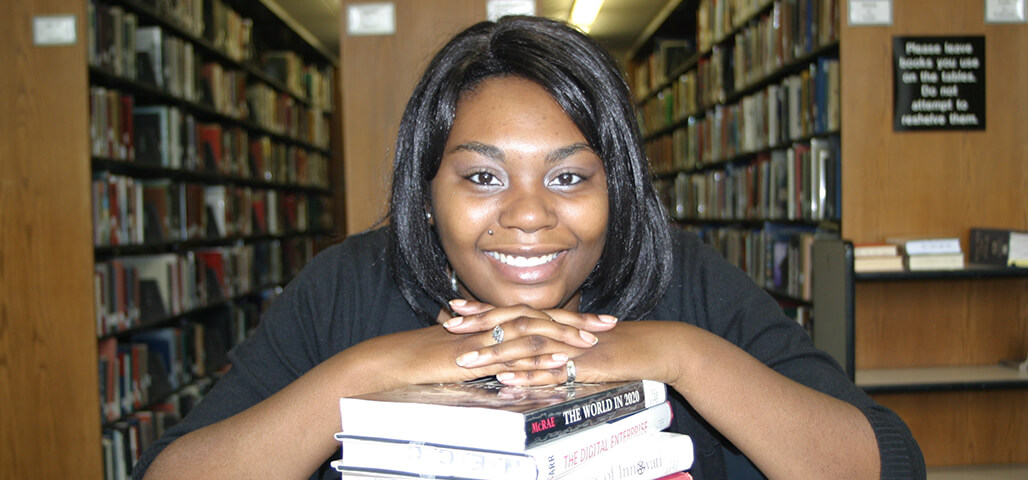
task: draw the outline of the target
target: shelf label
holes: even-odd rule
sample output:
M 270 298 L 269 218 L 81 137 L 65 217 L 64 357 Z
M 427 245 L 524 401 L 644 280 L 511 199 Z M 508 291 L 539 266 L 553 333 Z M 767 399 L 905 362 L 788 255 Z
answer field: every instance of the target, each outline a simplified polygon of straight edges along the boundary
M 873 26 L 892 25 L 893 21 L 892 12 L 892 0 L 849 0 L 848 7 L 848 23 L 852 26 Z
M 985 91 L 985 38 L 981 36 L 933 36 L 929 37 L 893 37 L 894 91 L 894 131 L 955 130 L 984 130 L 986 126 Z
M 489 0 L 487 4 L 487 18 L 491 21 L 495 21 L 504 16 L 509 15 L 535 15 L 535 0 Z
M 1026 0 L 986 0 L 984 17 L 985 23 L 1028 23 L 1028 13 L 1026 13 Z
M 347 33 L 352 36 L 389 35 L 395 34 L 395 4 L 391 2 L 352 4 L 347 7 Z
M 33 44 L 39 46 L 53 46 L 72 45 L 76 43 L 76 19 L 75 15 L 51 15 L 47 16 L 37 16 L 33 17 Z

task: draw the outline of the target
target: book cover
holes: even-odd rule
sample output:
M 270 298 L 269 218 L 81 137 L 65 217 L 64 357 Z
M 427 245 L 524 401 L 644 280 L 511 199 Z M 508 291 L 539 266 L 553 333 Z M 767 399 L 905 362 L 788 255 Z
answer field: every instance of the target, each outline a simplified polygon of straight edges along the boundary
M 1015 266 L 1028 267 L 1028 231 L 1024 231 L 1005 229 L 979 228 L 971 228 L 970 233 L 968 262 L 979 264 L 1003 266 Z
M 867 272 L 889 272 L 904 271 L 905 267 L 904 262 L 904 257 L 896 254 L 891 256 L 868 256 L 856 257 L 854 260 L 854 272 L 860 273 Z
M 953 237 L 909 236 L 911 237 L 898 236 L 886 238 L 886 242 L 896 244 L 902 247 L 907 256 L 959 253 L 963 252 L 962 251 L 959 238 Z
M 663 430 L 670 426 L 672 415 L 670 403 L 665 402 L 614 421 L 581 430 L 528 449 L 523 453 L 511 453 L 417 442 L 348 436 L 339 432 L 335 438 L 341 442 L 342 458 L 332 463 L 334 468 L 351 472 L 417 474 L 441 477 L 449 476 L 480 480 L 528 478 L 551 480 L 597 459 L 619 454 L 620 448 L 647 434 Z
M 584 428 L 608 422 L 666 401 L 666 385 L 648 380 L 595 384 L 556 385 L 535 387 L 518 387 L 504 385 L 492 379 L 453 384 L 414 385 L 394 390 L 340 399 L 342 432 L 347 435 L 385 438 L 520 453 L 532 447 Z
M 955 270 L 964 268 L 964 260 L 963 253 L 956 253 L 909 255 L 907 255 L 906 262 L 908 270 L 913 271 Z

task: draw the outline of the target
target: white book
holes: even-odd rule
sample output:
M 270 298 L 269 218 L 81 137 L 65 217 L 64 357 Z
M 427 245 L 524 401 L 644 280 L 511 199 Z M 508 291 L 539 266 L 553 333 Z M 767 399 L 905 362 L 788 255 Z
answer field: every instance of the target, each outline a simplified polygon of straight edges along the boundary
M 425 443 L 350 436 L 340 433 L 334 437 L 341 442 L 342 458 L 331 464 L 341 473 L 380 473 L 445 477 L 486 480 L 509 479 L 541 479 L 550 480 L 607 457 L 619 454 L 623 447 L 636 440 L 670 427 L 673 412 L 668 401 L 623 418 L 573 433 L 528 449 L 523 453 L 512 453 Z
M 637 440 L 626 446 L 615 455 L 606 457 L 557 479 L 591 480 L 653 480 L 674 473 L 685 471 L 691 468 L 694 459 L 693 442 L 688 435 L 666 432 L 655 432 Z

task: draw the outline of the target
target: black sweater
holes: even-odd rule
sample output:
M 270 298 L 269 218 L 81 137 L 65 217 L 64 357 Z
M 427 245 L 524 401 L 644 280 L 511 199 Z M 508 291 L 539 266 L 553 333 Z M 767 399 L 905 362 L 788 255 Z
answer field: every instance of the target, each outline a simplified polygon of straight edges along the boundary
M 254 335 L 229 353 L 232 367 L 197 407 L 146 451 L 133 472 L 138 479 L 160 451 L 177 437 L 229 417 L 263 400 L 336 353 L 369 338 L 427 326 L 401 296 L 385 257 L 387 240 L 385 228 L 353 236 L 319 254 L 270 306 Z M 673 275 L 668 290 L 646 319 L 688 322 L 723 337 L 783 375 L 809 387 L 851 403 L 866 415 L 875 433 L 880 451 L 883 479 L 925 478 L 923 455 L 905 424 L 891 411 L 873 401 L 850 381 L 832 357 L 814 348 L 805 330 L 783 314 L 777 303 L 740 270 L 731 265 L 692 234 L 674 230 Z M 726 454 L 734 448 L 671 390 L 675 421 L 669 430 L 691 435 L 695 448 L 695 463 L 690 471 L 695 479 L 726 479 Z M 311 479 L 339 478 L 327 461 Z M 425 299 L 426 311 L 439 310 Z

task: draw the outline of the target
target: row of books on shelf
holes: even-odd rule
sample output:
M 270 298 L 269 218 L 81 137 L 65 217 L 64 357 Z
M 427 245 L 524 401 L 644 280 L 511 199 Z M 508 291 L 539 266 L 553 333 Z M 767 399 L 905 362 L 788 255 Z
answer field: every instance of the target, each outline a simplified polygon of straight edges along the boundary
M 691 173 L 681 172 L 673 177 L 661 177 L 654 181 L 658 193 L 673 218 L 679 220 L 726 220 L 833 221 L 841 218 L 841 165 L 838 137 L 813 138 L 807 143 L 796 143 L 789 147 L 759 154 L 749 160 L 726 164 L 721 168 Z
M 88 5 L 89 28 L 88 49 L 90 65 L 105 69 L 121 77 L 146 82 L 185 100 L 210 104 L 226 115 L 246 117 L 239 104 L 224 105 L 210 97 L 221 95 L 228 98 L 239 98 L 222 94 L 225 88 L 236 88 L 239 94 L 246 93 L 246 83 L 260 83 L 248 78 L 250 70 L 259 72 L 281 85 L 293 96 L 302 99 L 318 111 L 331 111 L 332 105 L 333 67 L 328 64 L 319 65 L 307 62 L 298 54 L 289 50 L 256 51 L 253 42 L 254 24 L 251 19 L 243 17 L 220 0 L 197 0 L 106 2 L 91 0 Z M 194 45 L 201 39 L 237 65 L 251 65 L 245 73 L 211 60 L 204 62 Z M 161 25 L 142 25 L 138 10 L 146 11 L 180 28 L 185 37 L 173 35 Z M 213 79 L 213 70 L 224 71 L 228 77 L 225 83 Z
M 90 119 L 91 151 L 92 155 L 171 168 L 217 171 L 221 170 L 238 171 L 239 175 L 266 177 L 276 168 L 298 171 L 293 175 L 297 181 L 309 184 L 327 184 L 327 157 L 314 145 L 327 144 L 329 132 L 326 120 L 320 115 L 301 115 L 289 121 L 298 125 L 300 131 L 314 133 L 309 137 L 291 137 L 312 147 L 302 148 L 290 140 L 271 139 L 267 131 L 253 128 L 245 123 L 228 124 L 200 117 L 182 108 L 166 105 L 138 105 L 134 95 L 100 86 L 91 86 L 90 91 Z M 276 162 L 294 161 L 296 165 L 275 166 Z M 269 151 L 261 150 L 266 142 Z
M 710 105 L 697 97 L 697 71 L 687 72 L 658 95 L 647 100 L 638 113 L 645 132 L 660 132 L 673 127 L 669 135 L 659 135 L 647 140 L 647 150 L 657 172 L 696 168 L 702 165 L 721 161 L 739 155 L 785 145 L 791 141 L 838 130 L 840 126 L 840 79 L 838 58 L 824 55 L 813 61 L 806 68 L 739 99 L 736 103 L 712 106 L 701 112 L 702 105 Z
M 343 478 L 407 479 L 412 478 L 458 478 L 472 480 L 633 479 L 686 478 L 693 461 L 693 445 L 689 435 L 667 432 L 673 415 L 664 384 L 647 380 L 624 382 L 523 387 L 505 386 L 491 378 L 457 384 L 415 385 L 389 391 L 340 399 L 341 431 L 335 436 L 341 445 L 341 457 L 331 463 Z
M 144 450 L 167 430 L 177 423 L 202 399 L 214 382 L 213 377 L 203 377 L 165 397 L 160 402 L 149 405 L 143 410 L 133 412 L 105 425 L 102 430 L 101 445 L 102 449 L 105 480 L 127 480 L 131 478 L 132 469 Z
M 837 42 L 839 33 L 838 0 L 755 0 L 715 1 L 705 0 L 700 2 L 696 16 L 697 23 L 694 38 L 655 38 L 652 52 L 632 69 L 634 92 L 641 99 L 663 89 L 694 60 L 703 69 L 708 80 L 699 90 L 704 105 L 724 100 L 724 95 L 746 88 L 785 65 L 822 47 Z
M 124 338 L 106 337 L 98 341 L 98 352 L 100 383 L 101 417 L 104 422 L 113 422 L 163 400 L 173 393 L 201 378 L 215 374 L 227 366 L 227 351 L 246 338 L 257 324 L 262 306 L 277 294 L 275 288 L 261 291 L 254 300 L 231 303 L 220 308 L 196 313 L 171 326 L 138 331 Z
M 162 178 L 148 179 L 97 171 L 92 178 L 92 208 L 95 246 L 154 245 L 180 241 L 222 239 L 266 235 L 277 235 L 329 231 L 332 225 L 330 196 L 324 195 L 220 184 L 208 185 Z
M 768 223 L 750 228 L 735 226 L 716 227 L 712 226 L 686 226 L 680 227 L 696 234 L 706 243 L 722 254 L 728 262 L 736 266 L 763 288 L 774 293 L 807 302 L 812 301 L 812 249 L 814 241 L 819 238 L 837 237 L 837 233 L 810 226 Z
M 966 259 L 960 236 L 916 236 L 890 237 L 881 242 L 856 243 L 853 248 L 854 262 L 854 271 L 858 273 L 885 272 L 959 270 L 971 265 L 1001 267 L 1028 267 L 1028 231 L 1008 229 L 975 227 L 969 230 L 969 243 Z
M 249 244 L 191 250 L 182 252 L 119 257 L 96 262 L 94 268 L 94 296 L 97 336 L 106 336 L 153 324 L 207 307 L 217 305 L 284 282 L 296 275 L 315 253 L 314 239 L 310 237 L 296 237 L 288 239 L 261 241 Z
M 709 49 L 726 39 L 735 32 L 749 25 L 766 24 L 771 38 L 782 37 L 786 48 L 781 48 L 781 54 L 798 56 L 810 51 L 818 45 L 822 45 L 838 39 L 840 11 L 839 0 L 700 0 L 697 9 L 696 19 L 697 42 L 701 50 Z M 773 44 L 765 47 L 772 51 L 776 48 Z

